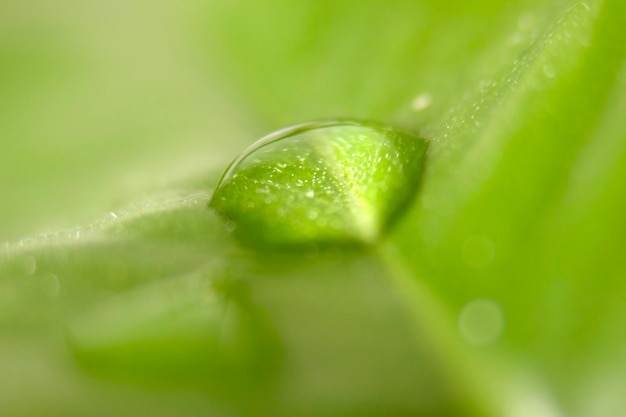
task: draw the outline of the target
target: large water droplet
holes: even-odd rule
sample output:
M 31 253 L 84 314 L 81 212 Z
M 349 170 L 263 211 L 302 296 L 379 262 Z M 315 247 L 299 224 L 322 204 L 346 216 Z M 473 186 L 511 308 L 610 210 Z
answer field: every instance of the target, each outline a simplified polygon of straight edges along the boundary
M 417 190 L 422 172 L 427 144 L 425 140 L 412 134 L 375 123 L 349 120 L 307 123 L 281 130 L 259 140 L 231 163 L 217 185 L 210 205 L 233 226 L 235 234 L 245 243 L 276 246 L 291 246 L 301 244 L 330 245 L 373 244 L 408 204 Z

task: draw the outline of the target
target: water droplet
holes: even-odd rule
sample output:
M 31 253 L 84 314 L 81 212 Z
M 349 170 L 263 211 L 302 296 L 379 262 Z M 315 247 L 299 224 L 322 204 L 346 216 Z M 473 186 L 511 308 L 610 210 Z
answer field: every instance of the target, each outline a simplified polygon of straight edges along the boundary
M 287 246 L 302 244 L 373 244 L 409 203 L 417 190 L 422 172 L 427 144 L 425 140 L 412 134 L 375 123 L 349 120 L 306 123 L 278 131 L 260 140 L 233 161 L 221 178 L 214 192 L 210 205 L 220 215 L 235 226 L 235 233 L 243 242 L 260 245 Z
M 494 343 L 501 335 L 504 325 L 504 317 L 500 307 L 495 301 L 488 299 L 475 299 L 464 306 L 460 314 L 458 323 L 460 333 L 463 338 L 468 344 L 476 346 L 485 346 Z

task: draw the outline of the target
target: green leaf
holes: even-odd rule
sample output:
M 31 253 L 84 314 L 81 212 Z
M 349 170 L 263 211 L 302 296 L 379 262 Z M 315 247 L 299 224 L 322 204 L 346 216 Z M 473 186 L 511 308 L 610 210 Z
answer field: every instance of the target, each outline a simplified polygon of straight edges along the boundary
M 135 1 L 121 3 L 26 7 L 19 0 L 5 4 L 0 37 L 0 83 L 4 92 L 0 112 L 4 147 L 0 157 L 2 238 L 0 261 L 0 414 L 15 416 L 183 415 L 318 416 L 416 415 L 431 416 L 619 416 L 625 407 L 624 285 L 626 229 L 624 225 L 626 73 L 625 7 L 621 1 L 420 2 L 279 1 L 270 5 L 251 2 L 179 2 L 167 6 Z M 384 240 L 371 248 L 279 253 L 240 248 L 224 222 L 207 207 L 220 173 L 238 152 L 267 132 L 297 123 L 343 117 L 377 120 L 430 139 L 420 193 Z M 44 226 L 54 232 L 23 239 Z

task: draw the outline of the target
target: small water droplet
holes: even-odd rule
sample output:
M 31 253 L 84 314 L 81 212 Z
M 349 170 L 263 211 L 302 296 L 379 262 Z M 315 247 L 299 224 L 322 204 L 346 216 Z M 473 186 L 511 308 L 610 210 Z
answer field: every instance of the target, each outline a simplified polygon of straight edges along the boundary
M 257 245 L 286 246 L 302 244 L 373 244 L 409 203 L 417 190 L 423 168 L 427 142 L 418 136 L 375 123 L 349 120 L 306 123 L 278 131 L 258 141 L 230 164 L 217 185 L 210 206 L 225 219 L 235 225 L 235 233 L 243 242 Z
M 486 346 L 494 343 L 500 336 L 504 327 L 504 317 L 499 304 L 492 300 L 482 298 L 473 300 L 466 304 L 463 308 L 459 316 L 458 326 L 460 334 L 467 343 L 474 346 Z

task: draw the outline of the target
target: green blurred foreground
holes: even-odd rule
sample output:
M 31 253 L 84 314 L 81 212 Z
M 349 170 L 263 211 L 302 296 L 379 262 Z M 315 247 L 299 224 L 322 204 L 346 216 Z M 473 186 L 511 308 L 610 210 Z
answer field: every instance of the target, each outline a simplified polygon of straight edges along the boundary
M 626 5 L 621 1 L 402 1 L 393 3 L 344 1 L 210 2 L 52 2 L 11 0 L 0 5 L 0 141 L 0 240 L 8 242 L 0 250 L 0 416 L 418 416 L 621 416 L 626 408 L 626 345 L 625 332 L 626 174 Z M 373 250 L 274 253 L 241 249 L 207 204 L 220 173 L 237 153 L 266 133 L 298 122 L 339 117 L 372 119 L 415 132 L 431 140 L 421 192 L 404 217 Z

